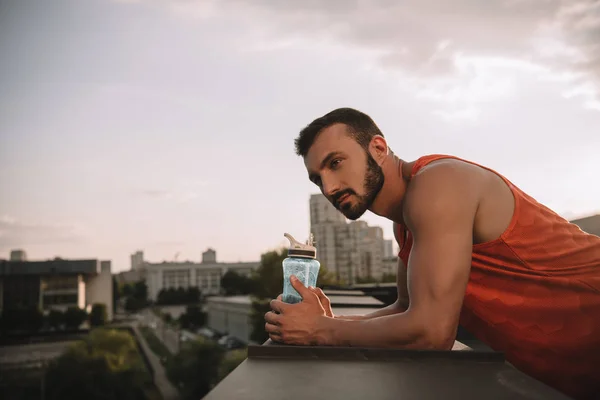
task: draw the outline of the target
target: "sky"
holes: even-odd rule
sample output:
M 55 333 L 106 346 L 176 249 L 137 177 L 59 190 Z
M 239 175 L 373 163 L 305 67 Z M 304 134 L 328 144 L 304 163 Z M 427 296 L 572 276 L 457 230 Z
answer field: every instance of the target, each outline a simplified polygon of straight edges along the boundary
M 284 231 L 304 241 L 309 233 L 309 197 L 319 189 L 309 182 L 302 159 L 295 154 L 293 140 L 308 122 L 338 107 L 354 107 L 372 116 L 394 152 L 405 161 L 434 153 L 452 154 L 492 167 L 529 194 L 568 219 L 600 212 L 600 55 L 600 1 L 520 0 L 407 0 L 250 1 L 151 0 L 0 0 L 0 258 L 8 258 L 11 249 L 25 249 L 30 260 L 59 257 L 112 259 L 113 272 L 129 269 L 131 252 L 143 250 L 148 261 L 200 260 L 202 251 L 214 247 L 219 261 L 256 261 L 265 252 L 287 243 Z M 391 222 L 369 213 L 363 220 L 383 228 L 385 238 L 392 239 Z

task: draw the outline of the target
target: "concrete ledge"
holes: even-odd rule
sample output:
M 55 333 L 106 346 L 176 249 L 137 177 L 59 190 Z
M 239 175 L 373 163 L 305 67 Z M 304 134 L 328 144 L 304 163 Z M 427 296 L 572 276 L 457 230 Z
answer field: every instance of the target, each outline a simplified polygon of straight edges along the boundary
M 468 360 L 494 362 L 505 362 L 504 353 L 485 351 L 476 351 L 461 342 L 456 341 L 452 349 L 447 351 L 439 350 L 417 350 L 372 348 L 317 346 L 298 346 L 279 344 L 269 339 L 262 345 L 248 345 L 248 359 L 260 359 L 264 358 L 277 359 L 312 359 L 335 360 L 380 360 L 425 359 Z

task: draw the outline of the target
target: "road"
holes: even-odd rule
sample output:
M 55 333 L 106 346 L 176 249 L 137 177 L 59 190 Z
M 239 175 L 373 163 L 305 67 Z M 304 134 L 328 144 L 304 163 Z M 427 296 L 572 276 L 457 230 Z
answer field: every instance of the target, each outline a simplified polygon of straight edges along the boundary
M 168 326 L 164 322 L 161 318 L 157 316 L 149 309 L 144 309 L 141 314 L 141 319 L 139 322 L 151 328 L 155 334 L 165 345 L 172 354 L 178 354 L 180 347 L 179 331 Z

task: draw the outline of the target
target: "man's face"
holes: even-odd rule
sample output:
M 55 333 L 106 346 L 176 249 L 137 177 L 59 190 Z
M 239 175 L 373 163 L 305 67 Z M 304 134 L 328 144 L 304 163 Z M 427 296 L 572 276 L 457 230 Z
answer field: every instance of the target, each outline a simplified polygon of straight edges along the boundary
M 372 157 L 370 153 L 366 151 L 351 137 L 347 133 L 345 124 L 335 124 L 323 130 L 314 142 L 304 159 L 310 180 L 317 185 L 332 204 L 349 219 L 354 220 L 360 218 L 371 206 L 384 183 L 384 176 L 381 168 Z

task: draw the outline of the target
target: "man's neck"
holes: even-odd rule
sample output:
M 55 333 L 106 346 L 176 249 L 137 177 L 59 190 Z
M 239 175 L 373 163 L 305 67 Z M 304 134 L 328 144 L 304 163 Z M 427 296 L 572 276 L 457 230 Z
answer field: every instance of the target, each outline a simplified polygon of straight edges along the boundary
M 403 217 L 402 207 L 404 195 L 411 177 L 411 173 L 413 162 L 408 163 L 400 159 L 394 155 L 390 155 L 388 160 L 385 161 L 381 166 L 383 170 L 385 178 L 383 187 L 374 201 L 370 209 L 373 213 L 398 223 L 402 223 Z

